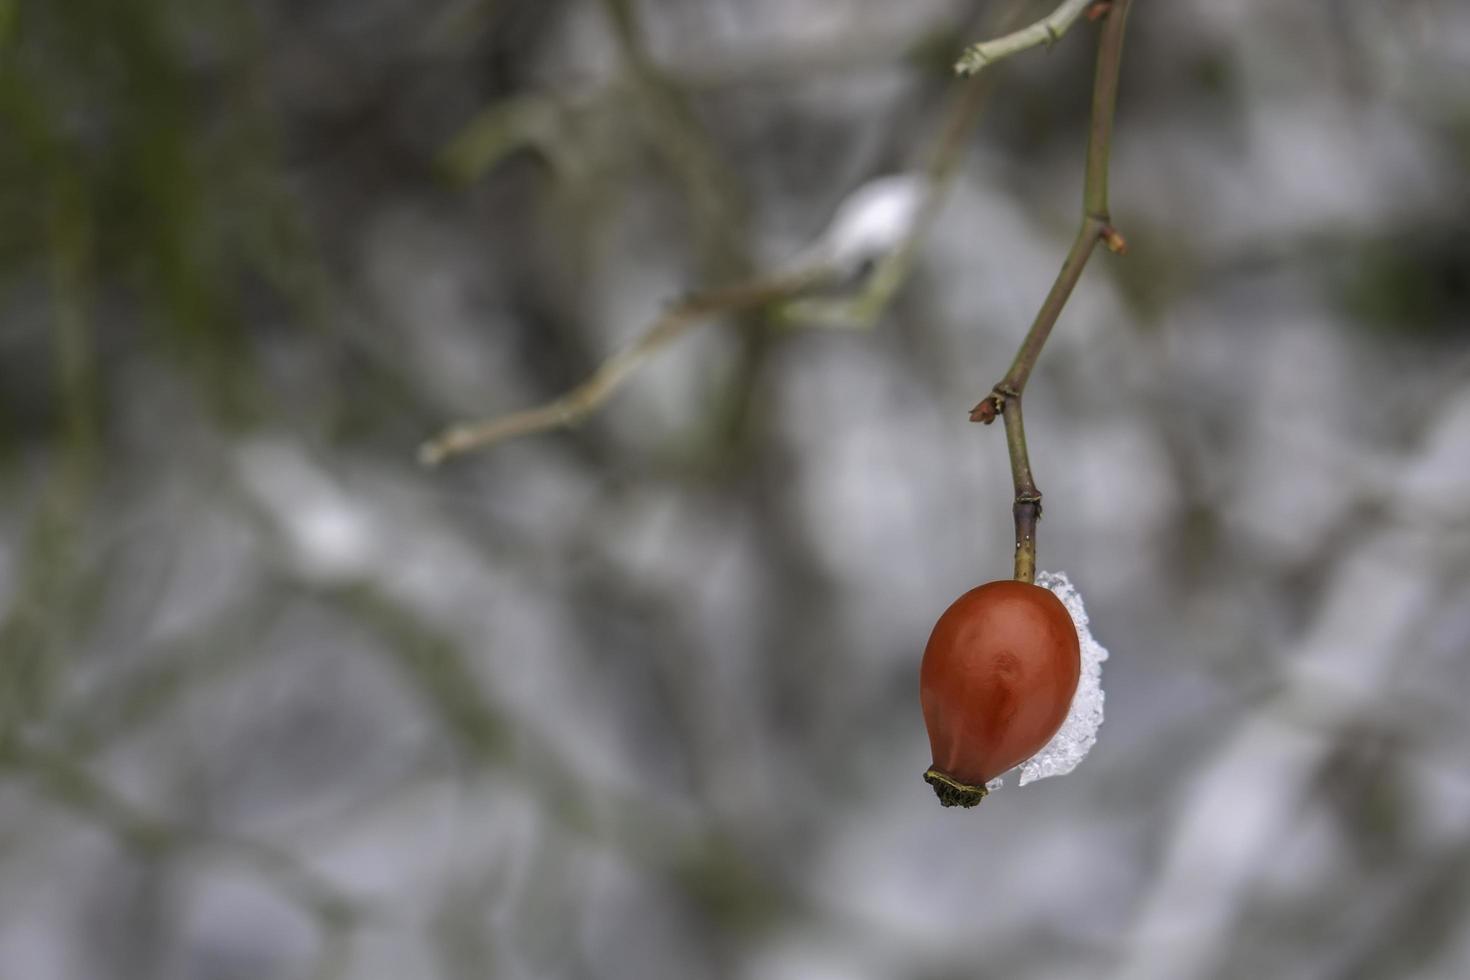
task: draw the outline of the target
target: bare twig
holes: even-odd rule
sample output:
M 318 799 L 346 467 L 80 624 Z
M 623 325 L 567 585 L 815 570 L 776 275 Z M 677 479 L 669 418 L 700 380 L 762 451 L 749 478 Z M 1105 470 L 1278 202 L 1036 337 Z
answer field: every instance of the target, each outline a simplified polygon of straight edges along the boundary
M 1015 490 L 1013 512 L 1016 534 L 1015 579 L 1025 582 L 1034 582 L 1036 557 L 1035 550 L 1035 530 L 1041 515 L 1041 495 L 1034 482 L 1031 472 L 1024 433 L 1020 396 L 1006 398 L 1004 410 L 1004 418 L 1010 462 Z
M 955 72 L 962 75 L 974 75 L 986 67 L 1005 58 L 1037 46 L 1054 44 L 1090 5 L 1093 0 L 1064 0 L 1051 14 L 1026 27 L 998 38 L 975 44 L 965 50 L 955 65 Z
M 696 293 L 674 305 L 658 319 L 631 345 L 602 363 L 587 380 L 558 398 L 537 407 L 482 421 L 454 425 L 420 447 L 419 458 L 424 465 L 436 465 L 453 456 L 524 435 L 575 425 L 602 406 L 645 361 L 699 323 L 714 315 L 755 310 L 791 298 L 824 280 L 826 270 L 814 269 Z
M 1094 81 L 1084 189 L 1083 216 L 1076 238 L 1052 286 L 1004 378 L 971 412 L 971 420 L 988 424 L 1003 413 L 1014 486 L 1015 579 L 1026 582 L 1034 581 L 1036 562 L 1036 526 L 1041 514 L 1041 495 L 1031 474 L 1021 413 L 1021 396 L 1040 352 L 1098 242 L 1103 242 L 1114 253 L 1126 252 L 1126 242 L 1112 225 L 1108 209 L 1108 167 L 1122 46 L 1130 0 L 1113 0 L 1104 14 L 1105 20 L 1098 42 L 1098 55 Z

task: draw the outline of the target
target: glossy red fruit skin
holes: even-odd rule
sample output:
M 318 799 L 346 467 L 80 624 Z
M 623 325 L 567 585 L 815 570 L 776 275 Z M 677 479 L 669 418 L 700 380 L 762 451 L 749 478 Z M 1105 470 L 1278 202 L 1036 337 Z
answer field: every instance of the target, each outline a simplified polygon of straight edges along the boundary
M 946 805 L 972 805 L 980 799 L 986 782 L 1038 753 L 1056 733 L 1068 714 L 1081 672 L 1078 631 L 1064 605 L 1051 591 L 1033 584 L 1008 580 L 986 583 L 962 595 L 939 617 L 925 649 L 920 674 L 921 703 L 933 753 L 933 767 L 926 776 Z

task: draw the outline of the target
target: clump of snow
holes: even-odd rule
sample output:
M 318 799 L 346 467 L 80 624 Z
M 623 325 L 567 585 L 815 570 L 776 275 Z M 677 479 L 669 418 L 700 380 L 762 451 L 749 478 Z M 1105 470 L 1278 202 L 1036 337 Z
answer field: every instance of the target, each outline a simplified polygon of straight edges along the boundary
M 1019 784 L 1023 786 L 1036 780 L 1069 773 L 1082 761 L 1096 741 L 1104 716 L 1104 694 L 1101 684 L 1102 662 L 1108 658 L 1108 651 L 1091 636 L 1088 617 L 1081 596 L 1064 573 L 1041 572 L 1037 577 L 1036 584 L 1052 591 L 1063 603 L 1073 620 L 1079 636 L 1081 667 L 1078 686 L 1068 714 L 1060 729 L 1041 751 L 1022 764 Z M 986 784 L 992 790 L 1003 784 L 999 777 Z
M 920 212 L 929 184 L 924 177 L 912 174 L 899 174 L 874 179 L 861 186 L 841 203 L 830 225 L 811 251 L 810 259 L 821 265 L 827 265 L 844 275 L 853 273 L 865 263 L 877 261 L 900 245 L 909 234 Z

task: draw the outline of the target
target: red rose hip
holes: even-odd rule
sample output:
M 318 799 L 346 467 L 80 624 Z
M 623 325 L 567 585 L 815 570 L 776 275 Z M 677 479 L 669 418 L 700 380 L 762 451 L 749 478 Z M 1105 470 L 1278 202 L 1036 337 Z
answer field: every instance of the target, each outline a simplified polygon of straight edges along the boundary
M 1048 743 L 1066 719 L 1080 676 L 1079 634 L 1064 604 L 1049 590 L 1029 583 L 1007 580 L 987 583 L 962 595 L 939 617 L 923 654 L 920 679 L 921 702 L 933 754 L 933 765 L 924 776 L 945 806 L 973 806 L 986 794 L 985 783 L 1036 754 Z

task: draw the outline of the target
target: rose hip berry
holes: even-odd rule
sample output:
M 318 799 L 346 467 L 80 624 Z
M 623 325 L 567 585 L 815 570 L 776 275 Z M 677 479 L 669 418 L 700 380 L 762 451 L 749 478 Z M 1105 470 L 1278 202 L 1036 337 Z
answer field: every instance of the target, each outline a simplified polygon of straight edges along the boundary
M 962 595 L 939 617 L 923 654 L 920 679 L 921 702 L 933 754 L 933 766 L 924 774 L 944 806 L 973 806 L 986 795 L 985 783 L 1039 752 L 1064 723 L 1078 684 L 1080 669 L 1079 638 L 1074 624 L 1064 604 L 1048 589 L 1024 582 L 1007 580 L 986 583 Z

